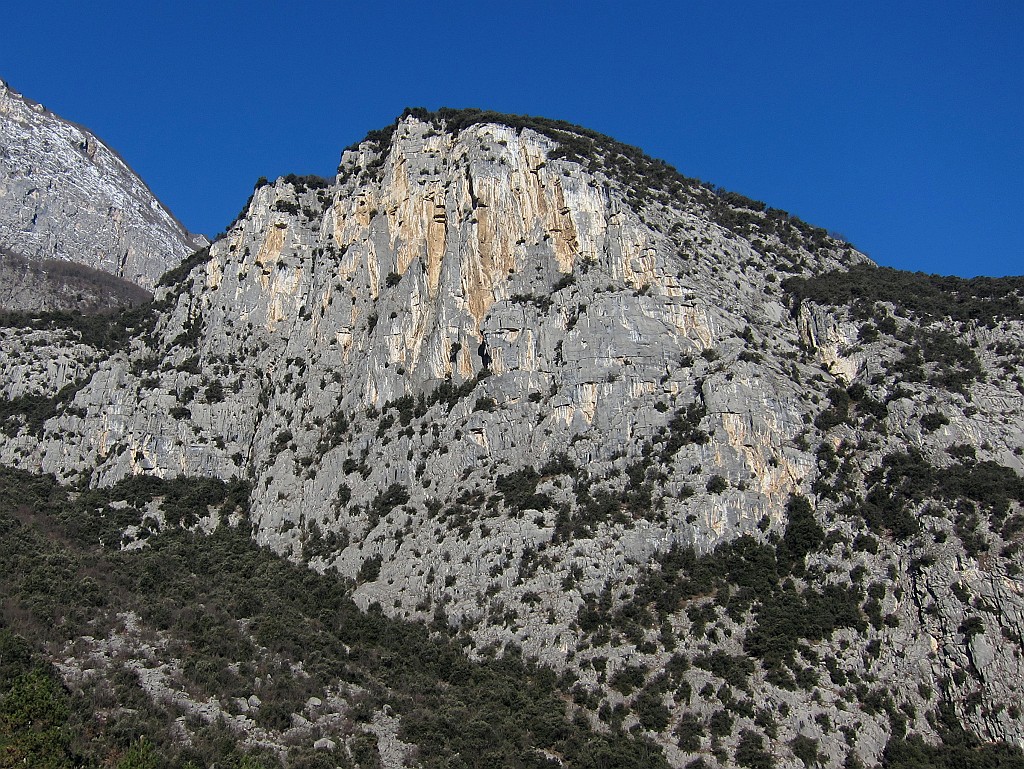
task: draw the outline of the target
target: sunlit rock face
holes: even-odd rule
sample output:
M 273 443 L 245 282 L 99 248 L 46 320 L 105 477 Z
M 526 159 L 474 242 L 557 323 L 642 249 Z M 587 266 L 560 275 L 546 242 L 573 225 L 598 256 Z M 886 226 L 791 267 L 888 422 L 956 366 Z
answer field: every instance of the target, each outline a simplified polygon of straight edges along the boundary
M 105 364 L 79 397 L 96 390 L 95 401 L 82 421 L 81 455 L 105 483 L 132 472 L 243 474 L 254 470 L 290 503 L 256 502 L 265 539 L 286 546 L 277 528 L 296 517 L 327 523 L 340 484 L 366 491 L 432 477 L 422 496 L 455 494 L 475 474 L 507 473 L 565 452 L 581 465 L 605 472 L 622 466 L 682 408 L 698 404 L 706 413 L 701 429 L 718 437 L 679 465 L 687 471 L 667 484 L 680 486 L 698 464 L 704 466 L 689 484 L 701 488 L 714 472 L 746 481 L 743 495 L 706 500 L 694 525 L 665 532 L 668 539 L 719 537 L 777 507 L 805 476 L 809 460 L 788 444 L 803 424 L 799 389 L 781 368 L 737 359 L 749 327 L 762 342 L 796 350 L 799 340 L 768 256 L 712 220 L 702 201 L 711 194 L 696 185 L 636 205 L 626 201 L 627 187 L 604 170 L 550 157 L 558 142 L 537 132 L 484 123 L 453 134 L 410 116 L 396 126 L 386 148 L 369 141 L 345 153 L 334 183 L 283 180 L 257 188 L 245 214 L 180 283 L 157 295 L 162 310 L 151 342 Z M 400 423 L 390 439 L 371 415 L 402 398 L 413 399 L 418 431 Z M 826 248 L 796 256 L 819 270 L 864 258 L 835 242 Z M 70 472 L 66 448 L 43 444 L 33 450 L 45 467 Z M 356 456 L 371 476 L 350 478 L 340 465 Z M 186 420 L 168 414 L 183 392 L 191 393 Z M 462 386 L 464 393 L 427 407 L 432 395 Z M 350 424 L 344 441 L 333 427 L 339 416 Z M 216 400 L 203 397 L 213 379 L 221 384 Z
M 151 290 L 161 274 L 206 242 L 189 234 L 122 159 L 91 132 L 59 117 L 0 83 L 0 252 L 9 252 L 38 265 L 50 262 L 43 275 L 29 275 L 47 287 L 67 276 L 59 268 L 59 262 L 74 262 Z M 8 292 L 6 280 L 0 295 L 5 307 L 31 307 L 30 291 Z M 40 305 L 47 308 L 55 303 L 43 288 Z M 107 293 L 117 293 L 118 285 L 107 286 Z M 8 258 L 0 253 L 0 266 Z
M 793 301 L 780 284 L 789 275 L 811 276 L 868 263 L 851 247 L 780 212 L 681 177 L 611 140 L 550 122 L 464 121 L 454 128 L 441 118 L 414 112 L 344 153 L 334 180 L 291 177 L 260 185 L 227 234 L 162 281 L 152 322 L 126 349 L 104 355 L 64 331 L 12 332 L 6 394 L 51 393 L 72 382 L 76 392 L 37 430 L 14 430 L 0 442 L 0 461 L 105 486 L 132 474 L 235 476 L 251 481 L 253 536 L 278 551 L 354 579 L 356 601 L 402 618 L 447 620 L 476 651 L 513 644 L 547 664 L 573 670 L 584 686 L 598 688 L 627 664 L 660 671 L 675 652 L 695 658 L 712 646 L 740 655 L 752 615 L 720 616 L 712 639 L 690 607 L 714 605 L 715 594 L 673 607 L 657 625 L 647 616 L 602 637 L 580 619 L 601 599 L 610 613 L 626 604 L 674 545 L 702 553 L 742 536 L 773 547 L 788 527 L 787 503 L 796 496 L 808 498 L 828 536 L 810 556 L 797 586 L 885 584 L 861 630 L 839 629 L 806 652 L 896 690 L 916 731 L 935 736 L 926 716 L 941 685 L 956 694 L 957 716 L 985 738 L 1020 740 L 1024 732 L 1008 709 L 1024 669 L 1016 646 L 1000 644 L 996 618 L 965 641 L 958 629 L 970 613 L 960 595 L 993 605 L 1020 639 L 1024 604 L 1009 562 L 983 568 L 957 543 L 952 514 L 928 517 L 923 496 L 914 511 L 934 540 L 882 538 L 871 553 L 845 503 L 865 493 L 887 457 L 912 449 L 940 468 L 952 463 L 951 447 L 971 445 L 975 458 L 1021 472 L 1021 400 L 1018 384 L 1006 375 L 1006 347 L 1024 339 L 1018 320 L 990 329 L 937 322 L 928 330 L 972 338 L 981 372 L 965 390 L 941 386 L 934 377 L 898 378 L 913 336 L 909 320 L 882 334 L 849 310 Z M 782 706 L 808 717 L 778 722 L 779 744 L 801 735 L 817 740 L 827 765 L 843 765 L 846 729 L 863 735 L 855 753 L 867 763 L 879 761 L 890 727 L 887 711 L 848 708 L 844 687 L 788 688 L 759 667 L 750 680 L 753 713 Z M 694 759 L 671 734 L 683 711 L 710 717 L 716 705 L 697 695 L 671 702 L 669 727 L 652 735 L 675 766 Z M 976 680 L 984 681 L 983 709 L 964 704 Z M 721 683 L 702 668 L 691 688 Z M 755 718 L 740 714 L 729 746 Z

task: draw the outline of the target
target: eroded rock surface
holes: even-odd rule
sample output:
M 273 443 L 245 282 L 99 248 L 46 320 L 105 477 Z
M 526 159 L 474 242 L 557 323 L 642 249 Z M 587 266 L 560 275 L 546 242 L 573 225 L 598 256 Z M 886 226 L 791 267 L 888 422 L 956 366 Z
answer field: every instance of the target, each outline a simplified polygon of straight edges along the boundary
M 189 253 L 205 244 L 204 238 L 190 235 L 122 159 L 91 132 L 59 117 L 17 93 L 0 80 L 0 248 L 38 265 L 45 261 L 74 262 L 151 290 L 160 276 Z M 29 275 L 42 283 L 40 302 L 13 281 L 13 266 L 0 259 L 5 281 L 0 298 L 9 309 L 36 309 L 52 305 L 53 283 L 59 288 L 67 280 L 54 263 Z
M 9 394 L 54 394 L 69 381 L 90 377 L 37 431 L 9 426 L 0 448 L 2 462 L 106 486 L 136 473 L 248 478 L 255 537 L 277 551 L 355 580 L 355 600 L 396 617 L 446 622 L 464 634 L 473 653 L 514 645 L 543 663 L 578 676 L 580 711 L 599 728 L 635 726 L 660 744 L 672 764 L 732 755 L 745 731 L 768 735 L 783 766 L 802 765 L 786 745 L 814 745 L 825 765 L 841 765 L 848 754 L 877 763 L 898 719 L 934 741 L 937 705 L 949 702 L 960 721 L 986 740 L 1024 741 L 1016 693 L 1023 679 L 1019 537 L 1022 424 L 1021 381 L 1013 376 L 1024 338 L 1019 317 L 985 323 L 914 319 L 794 301 L 780 285 L 787 275 L 819 275 L 868 263 L 853 248 L 783 214 L 673 175 L 584 135 L 482 122 L 455 129 L 415 114 L 344 153 L 336 179 L 289 178 L 259 187 L 240 221 L 157 292 L 152 329 L 112 355 L 78 348 L 71 333 L 33 350 L 13 330 Z M 733 571 L 714 590 L 659 607 L 643 588 L 670 571 L 671 553 L 740 541 L 770 551 L 777 585 L 753 602 Z M 816 601 L 816 593 L 853 602 L 826 632 L 807 631 L 780 662 L 752 641 L 776 600 Z M 791 564 L 780 544 L 794 542 L 794 499 L 806 501 L 822 534 Z M 711 657 L 711 651 L 755 661 L 739 685 Z M 971 485 L 982 471 L 1006 487 L 1005 506 Z M 611 684 L 638 669 L 636 686 Z

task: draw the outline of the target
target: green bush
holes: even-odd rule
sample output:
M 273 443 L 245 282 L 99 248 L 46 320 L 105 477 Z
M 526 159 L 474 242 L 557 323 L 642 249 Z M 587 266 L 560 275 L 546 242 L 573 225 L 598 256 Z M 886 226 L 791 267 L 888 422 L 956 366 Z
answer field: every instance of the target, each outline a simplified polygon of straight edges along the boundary
M 742 690 L 749 690 L 749 677 L 754 671 L 754 663 L 746 656 L 731 655 L 721 650 L 717 649 L 710 653 L 697 657 L 693 661 L 693 665 L 711 672 L 726 681 L 729 685 Z
M 687 712 L 682 715 L 674 731 L 678 741 L 677 744 L 680 749 L 689 752 L 697 752 L 701 746 L 701 739 L 704 735 L 704 726 L 692 712 Z
M 809 769 L 817 765 L 819 759 L 818 746 L 818 741 L 803 735 L 798 735 L 789 742 L 790 748 L 795 756 Z
M 722 493 L 729 488 L 729 483 L 723 476 L 715 474 L 711 476 L 707 482 L 706 489 L 709 493 L 716 494 Z
M 720 737 L 727 737 L 732 733 L 733 723 L 734 720 L 727 710 L 722 709 L 715 712 L 711 715 L 708 721 L 708 727 L 711 734 Z
M 372 582 L 378 580 L 382 565 L 382 556 L 378 554 L 370 557 L 363 561 L 358 572 L 358 582 Z
M 643 729 L 653 731 L 663 731 L 668 725 L 670 715 L 660 696 L 644 691 L 637 699 L 634 704 L 634 711 Z
M 645 670 L 641 667 L 635 666 L 625 666 L 614 674 L 610 681 L 612 687 L 624 694 L 629 694 L 643 686 Z
M 792 568 L 798 566 L 802 573 L 802 564 L 808 553 L 817 550 L 825 540 L 824 531 L 818 523 L 808 500 L 801 495 L 792 495 L 789 500 L 786 509 L 788 518 L 787 524 L 779 550 L 779 560 Z
M 750 730 L 745 729 L 741 734 L 734 756 L 737 764 L 748 769 L 773 769 L 775 762 L 771 755 L 764 750 L 764 743 L 761 736 Z

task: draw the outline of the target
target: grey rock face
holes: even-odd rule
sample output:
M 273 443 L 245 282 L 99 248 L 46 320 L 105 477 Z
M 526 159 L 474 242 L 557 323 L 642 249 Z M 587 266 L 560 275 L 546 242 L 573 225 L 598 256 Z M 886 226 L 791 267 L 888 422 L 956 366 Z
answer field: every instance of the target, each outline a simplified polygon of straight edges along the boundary
M 71 261 L 116 276 L 150 290 L 164 272 L 206 241 L 189 234 L 115 152 L 89 131 L 64 120 L 17 93 L 0 80 L 0 247 L 32 261 L 53 260 Z
M 252 514 L 256 539 L 282 553 L 356 580 L 355 600 L 394 616 L 445 621 L 465 634 L 473 650 L 514 645 L 546 664 L 575 673 L 583 690 L 609 706 L 634 707 L 637 696 L 608 686 L 617 673 L 637 668 L 650 686 L 675 656 L 686 660 L 676 691 L 661 693 L 668 726 L 646 729 L 674 765 L 734 752 L 742 730 L 774 730 L 780 767 L 802 765 L 786 745 L 815 743 L 823 765 L 841 766 L 849 750 L 866 763 L 879 762 L 896 712 L 931 741 L 938 733 L 928 716 L 942 699 L 983 739 L 1024 741 L 1024 723 L 1013 702 L 1024 674 L 1019 554 L 1013 529 L 985 533 L 994 564 L 971 549 L 968 523 L 953 501 L 921 495 L 906 503 L 917 526 L 911 536 L 870 529 L 856 512 L 897 457 L 911 451 L 941 470 L 989 461 L 1020 475 L 1023 431 L 1020 383 L 1007 374 L 1024 345 L 1023 324 L 1011 319 L 994 328 L 936 320 L 923 332 L 961 335 L 972 342 L 980 373 L 964 389 L 942 386 L 931 358 L 914 377 L 901 374 L 919 329 L 905 319 L 873 337 L 856 313 L 804 302 L 795 313 L 779 283 L 786 274 L 816 274 L 866 263 L 865 256 L 811 228 L 688 182 L 667 188 L 624 176 L 618 149 L 597 146 L 590 161 L 572 160 L 551 134 L 484 122 L 451 132 L 411 116 L 399 122 L 387 142 L 368 141 L 345 153 L 335 180 L 283 179 L 256 189 L 247 213 L 174 284 L 158 290 L 153 331 L 112 356 L 78 348 L 73 334 L 56 335 L 45 351 L 14 335 L 9 393 L 55 394 L 69 378 L 92 377 L 36 435 L 26 428 L 0 439 L 0 461 L 107 486 L 130 474 L 244 476 L 253 483 Z M 608 615 L 628 607 L 674 545 L 705 553 L 744 534 L 766 546 L 785 533 L 790 495 L 807 497 L 826 536 L 791 582 L 793 591 L 839 586 L 858 594 L 856 623 L 799 648 L 792 665 L 817 669 L 815 686 L 790 684 L 755 664 L 729 732 L 683 744 L 673 732 L 692 716 L 707 724 L 723 709 L 722 676 L 692 663 L 715 649 L 742 657 L 757 609 L 726 613 L 728 595 L 701 595 L 653 620 L 593 632 L 581 620 L 590 606 L 606 600 Z M 583 713 L 603 729 L 596 705 Z M 621 725 L 642 726 L 633 713 Z

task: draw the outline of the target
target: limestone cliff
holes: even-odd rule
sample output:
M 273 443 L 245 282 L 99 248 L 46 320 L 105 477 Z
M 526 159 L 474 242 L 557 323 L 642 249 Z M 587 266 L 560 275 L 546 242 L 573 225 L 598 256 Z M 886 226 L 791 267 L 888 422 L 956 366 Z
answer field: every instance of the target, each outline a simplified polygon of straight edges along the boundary
M 91 132 L 59 117 L 17 93 L 0 80 L 0 249 L 37 263 L 47 260 L 68 261 L 110 274 L 151 290 L 159 276 L 206 241 L 189 234 L 121 158 Z M 8 308 L 33 308 L 31 292 L 22 291 L 1 297 Z M 63 280 L 59 270 L 35 270 L 30 275 L 45 287 Z M 0 264 L 10 269 L 7 256 L 0 259 Z
M 9 329 L 2 386 L 7 398 L 50 397 L 53 409 L 34 421 L 12 411 L 0 449 L 2 462 L 104 487 L 132 474 L 236 476 L 251 480 L 253 533 L 262 544 L 355 580 L 355 600 L 399 618 L 446 620 L 477 651 L 509 645 L 577 677 L 580 712 L 595 723 L 647 731 L 674 766 L 735 749 L 744 733 L 766 734 L 778 746 L 813 744 L 823 764 L 878 760 L 896 721 L 934 741 L 938 727 L 928 714 L 943 704 L 984 740 L 1024 740 L 1015 691 L 1023 675 L 1024 599 L 1019 581 L 1021 384 L 1009 374 L 1024 347 L 1020 312 L 1001 310 L 989 320 L 903 311 L 890 302 L 827 302 L 784 279 L 874 274 L 865 256 L 787 214 L 684 178 L 627 146 L 561 123 L 478 114 L 413 112 L 344 153 L 336 178 L 290 177 L 260 186 L 227 235 L 163 278 L 151 317 L 123 347 L 100 350 L 66 327 Z M 696 561 L 680 568 L 681 551 L 708 557 L 718 545 L 714 589 L 696 590 Z M 713 723 L 725 702 L 730 729 L 683 740 L 684 725 Z M 721 660 L 754 660 L 741 684 Z M 795 628 L 792 612 L 831 618 Z M 652 696 L 664 719 L 636 715 Z M 748 569 L 779 581 L 746 584 Z M 789 767 L 797 754 L 782 746 L 776 752 Z M 995 499 L 977 484 L 1003 489 Z

